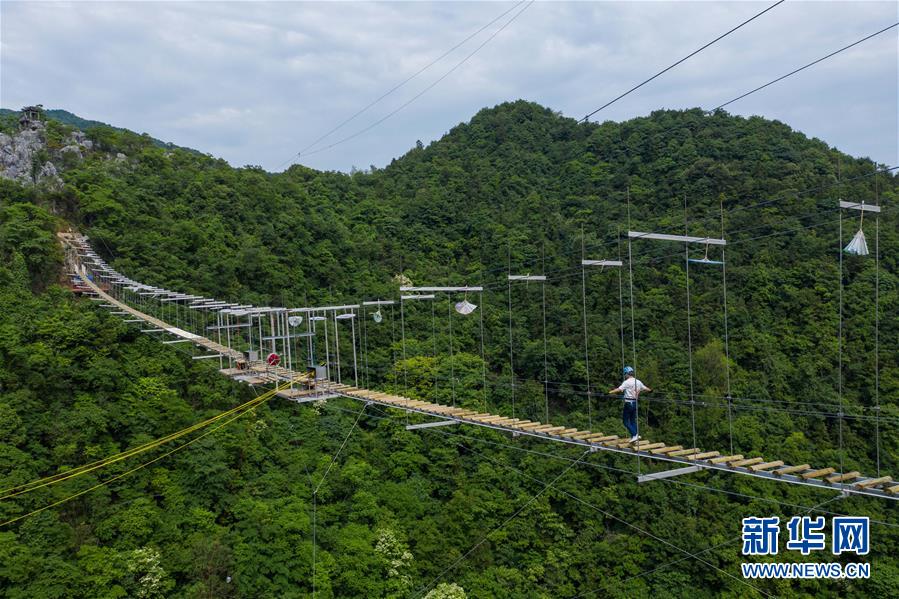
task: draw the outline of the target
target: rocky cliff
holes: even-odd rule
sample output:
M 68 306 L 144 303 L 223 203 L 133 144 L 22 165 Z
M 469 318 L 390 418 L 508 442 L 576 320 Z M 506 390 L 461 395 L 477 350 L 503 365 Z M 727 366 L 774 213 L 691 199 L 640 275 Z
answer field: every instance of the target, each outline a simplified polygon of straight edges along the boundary
M 46 123 L 39 121 L 34 121 L 15 133 L 0 133 L 0 176 L 23 183 L 38 184 L 54 187 L 62 186 L 62 182 L 59 176 L 59 165 L 73 160 L 80 161 L 83 157 L 84 152 L 91 149 L 93 144 L 83 132 L 76 130 L 70 133 L 61 144 L 54 144 L 54 148 L 48 144 Z

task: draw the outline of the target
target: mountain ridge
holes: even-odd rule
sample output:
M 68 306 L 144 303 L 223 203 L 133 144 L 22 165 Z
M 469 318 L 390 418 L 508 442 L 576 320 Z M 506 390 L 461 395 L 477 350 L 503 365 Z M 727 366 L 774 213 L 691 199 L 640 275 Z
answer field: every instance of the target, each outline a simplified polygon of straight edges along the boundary
M 184 146 L 180 146 L 170 142 L 166 142 L 151 136 L 147 133 L 139 133 L 124 127 L 119 127 L 100 121 L 83 118 L 71 112 L 64 109 L 45 109 L 44 112 L 45 117 L 63 124 L 71 126 L 84 132 L 99 128 L 108 128 L 117 131 L 134 133 L 135 135 L 146 136 L 158 147 L 169 149 L 182 149 L 196 153 L 203 154 L 197 150 Z M 0 117 L 4 117 L 8 119 L 12 117 L 18 117 L 21 111 L 4 108 L 0 108 Z
M 640 396 L 640 435 L 692 447 L 728 447 L 735 454 L 893 474 L 899 472 L 899 250 L 899 178 L 886 172 L 872 177 L 874 165 L 771 121 L 689 111 L 658 111 L 639 120 L 580 125 L 538 105 L 519 101 L 484 109 L 428 146 L 415 147 L 382 169 L 346 174 L 295 166 L 276 174 L 180 150 L 164 150 L 137 134 L 97 128 L 96 148 L 61 172 L 57 190 L 0 180 L 0 439 L 9 468 L 0 471 L 3 489 L 59 472 L 161 437 L 253 398 L 251 390 L 222 380 L 211 360 L 192 360 L 190 344 L 166 345 L 56 284 L 60 259 L 54 231 L 69 226 L 89 235 L 94 248 L 122 274 L 151 285 L 246 304 L 284 306 L 343 305 L 398 296 L 398 274 L 418 285 L 483 285 L 484 295 L 470 293 L 478 318 L 453 312 L 455 296 L 383 307 L 380 326 L 365 312 L 356 321 L 359 373 L 368 388 L 525 419 L 623 435 L 620 401 L 603 392 L 619 383 L 623 364 L 633 364 L 654 392 Z M 481 429 L 406 431 L 407 415 L 330 400 L 324 404 L 269 403 L 177 456 L 17 523 L 0 534 L 0 586 L 27 596 L 281 597 L 310 594 L 314 551 L 316 591 L 323 597 L 406 597 L 431 580 L 452 582 L 452 597 L 569 597 L 586 594 L 620 597 L 746 596 L 740 573 L 740 525 L 742 517 L 779 516 L 783 522 L 832 496 L 825 491 L 707 471 L 641 485 L 634 480 L 651 466 L 627 456 L 575 453 Z M 873 576 L 867 580 L 752 581 L 765 593 L 781 596 L 896 596 L 899 592 L 899 523 L 893 503 L 841 498 L 839 512 L 871 516 Z M 708 252 L 727 264 L 725 297 L 722 267 L 687 262 L 707 249 L 626 238 L 630 229 L 726 237 L 729 245 Z M 879 260 L 840 252 L 852 233 L 863 225 L 873 246 L 873 216 L 838 215 L 839 197 L 879 202 Z M 26 495 L 0 504 L 5 517 L 17 517 L 58 498 Z M 582 271 L 581 258 L 623 258 L 628 268 Z M 342 380 L 351 381 L 350 329 L 340 328 Z M 545 274 L 546 282 L 509 286 L 508 274 Z M 708 551 L 717 571 L 679 554 Z M 58 488 L 59 499 L 82 490 L 77 479 Z M 875 344 L 875 288 L 879 304 L 879 346 Z M 314 500 L 310 480 L 323 483 Z

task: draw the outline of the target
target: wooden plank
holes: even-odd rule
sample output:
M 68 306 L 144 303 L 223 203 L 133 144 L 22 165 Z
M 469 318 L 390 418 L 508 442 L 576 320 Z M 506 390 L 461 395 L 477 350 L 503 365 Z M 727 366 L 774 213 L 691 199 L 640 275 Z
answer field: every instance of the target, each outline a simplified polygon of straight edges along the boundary
M 426 408 L 418 408 L 430 414 L 436 415 L 442 417 L 448 417 L 451 415 L 439 407 L 430 407 Z
M 835 472 L 835 469 L 831 467 L 815 470 L 809 472 L 801 473 L 800 477 L 806 480 L 816 478 L 830 474 Z
M 653 445 L 656 443 L 655 442 L 648 440 L 638 440 L 634 445 L 639 448 L 644 448 L 649 445 Z
M 614 445 L 620 448 L 628 447 L 633 446 L 633 442 L 628 439 L 624 439 L 626 440 L 620 440 L 615 442 Z
M 452 414 L 456 417 L 463 418 L 468 418 L 472 415 L 477 414 L 477 412 L 472 410 L 462 410 L 462 411 Z
M 408 409 L 415 407 L 409 403 L 409 400 L 392 398 L 371 398 L 377 401 L 387 403 L 393 406 Z
M 502 417 L 500 416 L 489 414 L 479 413 L 479 412 L 474 415 L 470 416 L 470 419 L 479 421 L 480 422 L 488 422 L 494 419 L 498 419 Z
M 677 451 L 683 449 L 683 446 L 679 445 L 672 446 L 665 446 L 658 449 L 655 449 L 651 451 L 652 454 L 656 454 L 661 455 L 668 454 L 674 451 Z
M 776 460 L 778 461 L 765 462 L 758 464 L 753 465 L 748 468 L 752 471 L 755 472 L 763 471 L 772 468 L 779 467 L 784 465 L 784 461 Z
M 802 472 L 811 468 L 809 464 L 803 464 L 796 466 L 789 466 L 773 471 L 775 475 L 779 475 L 792 474 Z
M 534 432 L 543 432 L 548 429 L 555 428 L 557 428 L 550 424 L 544 424 L 546 425 L 541 425 L 531 430 Z
M 573 439 L 578 440 L 583 440 L 589 437 L 594 436 L 598 434 L 590 431 L 582 431 L 580 432 L 569 436 Z
M 559 434 L 560 432 L 565 430 L 565 426 L 558 426 L 540 430 L 538 427 L 537 431 L 546 434 Z
M 764 458 L 760 457 L 738 460 L 727 463 L 731 467 L 745 467 L 764 462 Z
M 413 401 L 408 398 L 382 393 L 376 393 L 373 397 L 383 400 L 389 401 L 395 404 L 400 405 L 405 405 Z
M 846 473 L 840 474 L 836 474 L 829 476 L 825 479 L 828 483 L 837 483 L 858 478 L 862 475 L 857 471 L 854 471 Z
M 673 456 L 678 456 L 676 457 L 691 455 L 696 453 L 700 453 L 701 450 L 697 448 L 693 448 L 689 449 L 686 449 L 670 452 L 666 455 Z
M 568 436 L 579 431 L 575 428 L 567 428 L 558 433 L 559 436 Z
M 744 457 L 741 453 L 736 455 L 724 456 L 717 457 L 710 460 L 710 462 L 714 464 L 725 463 L 738 460 L 744 459 Z
M 720 452 L 716 451 L 709 451 L 711 452 L 706 452 L 690 455 L 687 456 L 687 459 L 693 461 L 706 459 L 715 457 L 720 455 Z
M 285 398 L 290 399 L 296 397 L 311 395 L 315 394 L 318 391 L 311 389 L 286 389 L 276 393 L 276 395 Z
M 890 494 L 899 495 L 899 485 L 894 485 L 896 486 L 891 486 L 886 488 L 885 491 Z
M 396 398 L 388 395 L 364 395 L 360 393 L 356 393 L 356 397 L 360 397 L 363 399 L 367 399 L 371 401 L 377 401 L 383 403 L 389 404 L 393 406 L 397 406 L 406 405 L 403 402 Z
M 516 427 L 522 430 L 532 430 L 537 428 L 543 426 L 540 422 L 534 422 L 523 425 Z
M 645 445 L 651 444 L 652 442 L 648 440 L 639 440 L 634 442 L 629 439 L 623 439 L 618 443 L 619 447 L 630 446 L 637 449 L 641 449 Z
M 648 451 L 654 449 L 665 447 L 666 444 L 662 442 L 657 442 L 659 443 L 651 443 L 640 447 L 638 448 L 642 451 Z
M 402 407 L 406 406 L 405 400 L 400 400 L 395 398 L 387 397 L 378 397 L 366 396 L 362 395 L 361 398 L 388 404 L 393 406 Z
M 527 431 L 531 427 L 536 426 L 536 423 L 532 422 L 527 422 L 525 423 L 517 423 L 509 426 L 509 428 L 521 431 L 522 430 Z
M 598 433 L 586 438 L 586 440 L 592 443 L 599 443 L 613 440 L 618 439 L 618 435 L 606 435 L 602 433 Z
M 883 476 L 885 477 L 874 478 L 863 481 L 857 482 L 854 486 L 861 488 L 868 488 L 880 484 L 892 482 L 892 477 L 888 476 Z
M 505 420 L 509 420 L 511 418 L 502 416 L 496 415 L 485 418 L 482 418 L 481 421 L 487 423 L 494 423 L 497 421 Z
M 467 417 L 470 419 L 480 421 L 479 418 L 482 418 L 487 416 L 491 416 L 491 414 L 483 413 L 479 412 L 475 412 L 471 415 Z

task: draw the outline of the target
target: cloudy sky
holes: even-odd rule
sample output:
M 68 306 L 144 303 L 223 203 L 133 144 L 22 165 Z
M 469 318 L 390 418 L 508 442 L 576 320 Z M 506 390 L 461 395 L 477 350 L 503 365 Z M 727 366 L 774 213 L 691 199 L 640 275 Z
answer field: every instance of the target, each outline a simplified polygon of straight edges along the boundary
M 535 2 L 509 23 L 524 6 L 511 2 L 18 2 L 5 0 L 0 5 L 0 106 L 16 109 L 31 102 L 59 108 L 213 154 L 237 166 L 252 164 L 279 171 L 293 160 L 315 168 L 341 170 L 385 165 L 421 140 L 427 144 L 484 107 L 523 97 L 577 119 L 774 2 Z M 597 120 L 622 120 L 661 108 L 712 107 L 899 20 L 899 2 L 809 2 L 790 0 L 599 114 Z M 727 108 L 733 113 L 777 119 L 852 154 L 870 157 L 888 166 L 899 164 L 898 31 L 894 29 Z M 301 156 L 296 153 L 482 28 L 481 32 Z

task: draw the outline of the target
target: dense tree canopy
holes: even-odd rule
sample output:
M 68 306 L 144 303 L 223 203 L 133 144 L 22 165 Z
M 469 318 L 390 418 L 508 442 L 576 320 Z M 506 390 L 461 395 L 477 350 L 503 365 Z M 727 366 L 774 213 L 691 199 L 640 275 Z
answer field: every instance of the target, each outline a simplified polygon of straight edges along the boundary
M 70 224 L 83 231 L 118 270 L 147 283 L 249 303 L 296 306 L 396 296 L 399 273 L 418 284 L 484 284 L 487 293 L 469 298 L 484 312 L 485 391 L 479 319 L 448 314 L 447 301 L 407 306 L 405 361 L 392 312 L 370 338 L 366 376 L 384 389 L 468 405 L 540 419 L 548 405 L 552 422 L 620 434 L 620 404 L 603 393 L 616 384 L 623 358 L 657 391 L 641 404 L 641 430 L 649 438 L 782 459 L 899 475 L 899 230 L 896 212 L 897 179 L 777 122 L 693 111 L 664 111 L 622 123 L 580 124 L 521 100 L 484 110 L 437 141 L 370 172 L 321 173 L 297 165 L 278 175 L 186 151 L 160 148 L 148 137 L 100 127 L 89 130 L 96 149 L 63 171 L 65 187 L 54 191 L 0 181 L 0 485 L 3 489 L 71 468 L 168 434 L 254 397 L 172 346 L 159 344 L 58 286 L 61 255 L 53 232 Z M 466 428 L 405 432 L 406 416 L 369 407 L 353 428 L 360 406 L 343 399 L 308 406 L 274 400 L 185 450 L 89 493 L 0 529 L 0 594 L 12 597 L 308 597 L 314 583 L 320 597 L 511 597 L 752 595 L 738 572 L 740 518 L 751 515 L 791 516 L 833 497 L 828 492 L 706 472 L 664 483 L 636 485 L 632 458 L 578 451 Z M 770 594 L 795 596 L 892 595 L 899 593 L 899 516 L 891 501 L 853 497 L 829 503 L 822 509 L 874 517 L 871 581 L 751 583 Z M 726 236 L 728 333 L 725 346 L 722 268 L 692 263 L 689 272 L 690 325 L 683 246 L 637 240 L 628 248 L 627 229 Z M 0 521 L 9 520 L 95 485 L 135 466 L 126 462 L 0 503 Z M 842 325 L 840 320 L 840 251 L 858 227 L 858 214 L 844 212 L 840 241 L 838 197 L 884 205 L 877 234 L 870 214 L 863 224 L 872 248 L 877 237 L 881 257 L 842 256 Z M 587 271 L 582 295 L 581 248 L 588 258 L 625 258 L 625 268 Z M 547 273 L 548 283 L 507 287 L 507 273 Z M 312 492 L 350 431 L 349 439 L 312 503 Z M 686 556 L 668 543 L 704 557 L 668 564 Z M 875 286 L 881 307 L 875 346 Z

